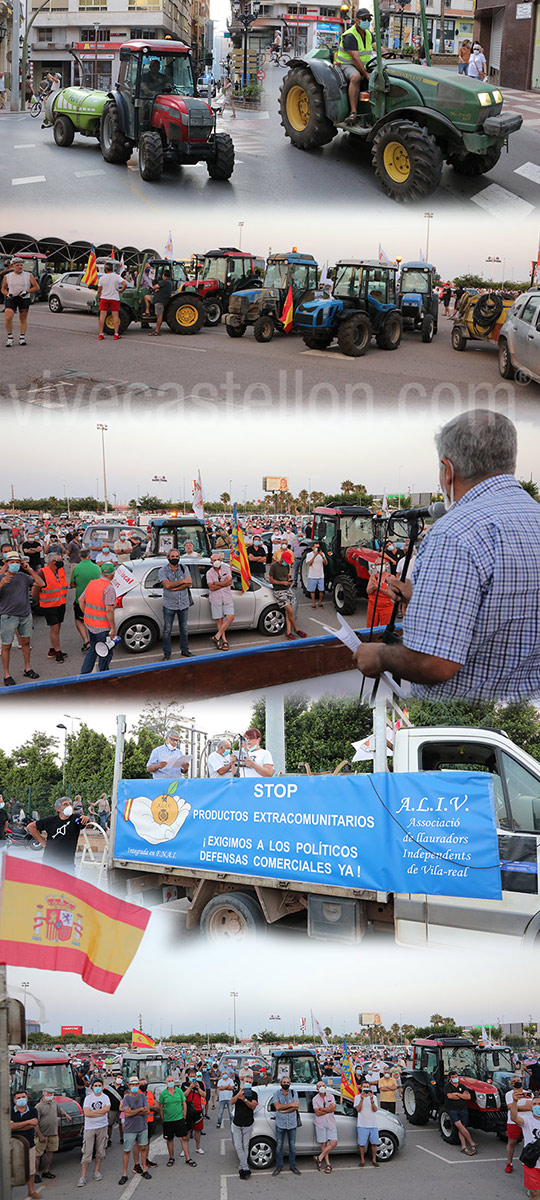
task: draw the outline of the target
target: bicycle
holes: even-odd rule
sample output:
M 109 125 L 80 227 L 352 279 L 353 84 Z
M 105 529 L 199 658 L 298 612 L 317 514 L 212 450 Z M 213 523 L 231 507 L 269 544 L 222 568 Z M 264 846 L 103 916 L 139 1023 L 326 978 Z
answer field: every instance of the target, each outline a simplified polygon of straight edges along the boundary
M 275 50 L 271 50 L 269 56 L 269 63 L 273 63 L 281 67 L 284 67 L 288 66 L 291 60 L 291 55 L 288 53 Z
M 43 111 L 45 101 L 49 93 L 47 89 L 43 92 L 39 92 L 37 96 L 33 96 L 31 105 L 30 106 L 30 113 L 33 118 L 40 116 Z

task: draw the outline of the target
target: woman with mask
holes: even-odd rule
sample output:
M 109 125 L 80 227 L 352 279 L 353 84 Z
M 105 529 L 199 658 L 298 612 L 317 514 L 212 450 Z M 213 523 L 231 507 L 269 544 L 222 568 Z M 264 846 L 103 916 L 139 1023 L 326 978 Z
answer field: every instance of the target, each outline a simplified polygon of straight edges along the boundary
M 534 1149 L 540 1149 L 540 1093 L 536 1092 L 533 1098 L 524 1102 L 519 1100 L 518 1096 L 514 1096 L 510 1109 L 510 1119 L 513 1125 L 521 1127 L 523 1134 L 524 1148 L 522 1154 L 527 1156 L 529 1161 L 523 1161 L 524 1179 L 524 1184 L 529 1200 L 540 1200 L 540 1156 L 535 1156 Z

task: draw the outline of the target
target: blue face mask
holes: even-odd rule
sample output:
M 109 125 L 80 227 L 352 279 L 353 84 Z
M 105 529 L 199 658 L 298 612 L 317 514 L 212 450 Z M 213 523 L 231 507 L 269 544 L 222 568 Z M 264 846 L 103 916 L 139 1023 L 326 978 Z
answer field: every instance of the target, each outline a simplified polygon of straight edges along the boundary
M 369 30 L 370 28 L 370 21 L 366 20 L 360 22 L 360 28 L 363 30 Z
M 537 1117 L 540 1117 L 540 1105 L 538 1104 L 534 1104 L 532 1110 L 533 1114 Z
M 10 573 L 14 574 L 20 571 L 20 564 L 16 563 L 10 563 L 8 569 Z
M 138 1085 L 134 1085 L 130 1086 L 130 1092 L 134 1094 L 136 1094 L 137 1093 L 139 1089 Z
M 102 1086 L 100 1085 L 94 1085 L 93 1090 L 96 1095 L 97 1095 L 101 1094 L 102 1090 Z

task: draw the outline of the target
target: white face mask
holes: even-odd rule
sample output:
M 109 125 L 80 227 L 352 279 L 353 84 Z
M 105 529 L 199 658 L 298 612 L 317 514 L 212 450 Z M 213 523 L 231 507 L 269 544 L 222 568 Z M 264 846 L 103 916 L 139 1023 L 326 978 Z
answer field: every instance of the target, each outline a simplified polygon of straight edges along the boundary
M 60 815 L 63 817 L 70 818 L 73 813 L 73 807 L 70 805 L 66 805 L 63 809 Z

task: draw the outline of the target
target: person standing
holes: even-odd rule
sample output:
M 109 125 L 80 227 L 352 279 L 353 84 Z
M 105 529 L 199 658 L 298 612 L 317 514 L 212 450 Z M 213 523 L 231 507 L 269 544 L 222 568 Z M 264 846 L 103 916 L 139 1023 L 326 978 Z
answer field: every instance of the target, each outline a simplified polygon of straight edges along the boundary
M 238 754 L 239 763 L 238 772 L 240 777 L 245 778 L 270 777 L 275 774 L 275 769 L 270 751 L 261 747 L 262 734 L 260 730 L 255 728 L 249 728 L 243 736 Z
M 34 276 L 30 272 L 24 271 L 24 260 L 15 256 L 12 260 L 12 270 L 7 272 L 2 281 L 1 290 L 5 300 L 6 348 L 13 348 L 13 324 L 15 311 L 19 312 L 19 346 L 26 346 L 26 336 L 28 316 L 32 295 L 39 292 L 39 285 Z
M 58 1134 L 60 1118 L 60 1111 L 52 1088 L 47 1088 L 43 1091 L 41 1099 L 36 1106 L 38 1121 L 35 1146 L 37 1175 L 43 1179 L 55 1179 L 55 1174 L 50 1171 L 53 1154 L 59 1150 L 59 1138 Z M 64 1116 L 68 1123 L 72 1123 L 72 1118 L 65 1109 Z
M 468 75 L 468 66 L 471 53 L 471 43 L 469 39 L 465 39 L 461 44 L 458 51 L 458 73 Z
M 224 80 L 223 89 L 223 94 L 224 98 L 221 113 L 223 113 L 226 107 L 231 107 L 233 118 L 236 118 L 236 109 L 234 103 L 234 97 L 232 79 L 227 75 Z
M 174 729 L 167 732 L 163 744 L 153 749 L 145 768 L 154 778 L 171 779 L 177 779 L 179 772 L 178 766 L 169 766 L 170 762 L 181 757 L 180 742 L 180 732 Z M 189 769 L 189 762 L 181 767 L 181 773 L 185 774 Z
M 251 1174 L 248 1161 L 249 1142 L 254 1121 L 254 1112 L 258 1104 L 258 1093 L 252 1088 L 254 1074 L 250 1071 L 245 1071 L 243 1080 L 233 1094 L 231 1101 L 233 1108 L 233 1116 L 231 1126 L 232 1139 L 239 1161 L 239 1179 L 247 1179 Z
M 360 1156 L 360 1166 L 365 1166 L 365 1151 L 369 1143 L 371 1149 L 373 1166 L 378 1167 L 376 1154 L 380 1141 L 376 1116 L 378 1108 L 377 1100 L 368 1081 L 370 1075 L 366 1075 L 366 1082 L 362 1084 L 362 1090 L 354 1097 L 353 1104 L 357 1111 L 357 1133 Z
M 204 1108 L 206 1104 L 206 1090 L 201 1071 L 197 1071 L 194 1079 L 184 1085 L 184 1092 L 187 1104 L 191 1104 L 195 1111 L 194 1118 L 191 1128 L 195 1138 L 196 1153 L 205 1154 L 200 1144 L 201 1132 L 204 1127 Z
M 385 1064 L 379 1083 L 379 1087 L 380 1109 L 396 1113 L 396 1097 L 399 1085 L 398 1081 L 390 1070 L 387 1064 Z
M 289 1159 L 289 1170 L 296 1175 L 302 1174 L 296 1166 L 296 1135 L 298 1120 L 299 1103 L 296 1092 L 290 1085 L 290 1078 L 286 1074 L 281 1077 L 280 1087 L 274 1094 L 272 1098 L 273 1107 L 276 1113 L 276 1165 L 272 1173 L 275 1176 L 279 1175 L 283 1167 L 283 1149 L 285 1137 L 287 1135 Z
M 156 1167 L 158 1164 L 150 1159 L 150 1144 L 155 1122 L 155 1113 L 159 1111 L 159 1107 L 156 1101 L 154 1093 L 148 1087 L 148 1083 L 145 1077 L 139 1078 L 139 1089 L 146 1098 L 148 1108 L 147 1123 L 148 1137 L 147 1158 L 146 1163 L 147 1167 Z
M 320 1154 L 315 1156 L 315 1161 L 318 1171 L 324 1165 L 325 1173 L 330 1173 L 332 1169 L 329 1158 L 331 1151 L 335 1149 L 338 1143 L 337 1128 L 335 1116 L 336 1106 L 333 1091 L 329 1090 L 323 1080 L 317 1084 L 317 1093 L 313 1099 L 313 1108 L 315 1116 L 315 1133 L 320 1145 Z
M 119 1127 L 119 1139 L 121 1144 L 123 1144 L 123 1126 L 121 1114 L 121 1103 L 126 1090 L 122 1075 L 120 1074 L 114 1078 L 114 1087 L 109 1089 L 109 1096 L 111 1105 L 108 1116 L 108 1137 L 107 1146 L 111 1145 L 114 1126 L 117 1122 Z
M 185 1094 L 181 1087 L 176 1084 L 172 1073 L 167 1076 L 165 1089 L 160 1093 L 159 1102 L 159 1109 L 163 1127 L 163 1135 L 167 1144 L 169 1156 L 167 1166 L 171 1167 L 175 1164 L 174 1149 L 174 1140 L 176 1136 L 181 1140 L 182 1150 L 186 1165 L 196 1167 L 196 1162 L 190 1159 L 189 1142 L 189 1126 L 186 1118 L 187 1114 L 187 1104 Z
M 129 1087 L 126 1091 L 122 1100 L 122 1109 L 124 1120 L 123 1172 L 118 1185 L 123 1185 L 128 1181 L 127 1172 L 131 1151 L 133 1151 L 134 1167 L 134 1172 L 149 1180 L 151 1176 L 147 1169 L 148 1133 L 147 1115 L 149 1111 L 145 1095 L 140 1090 L 138 1076 L 131 1076 L 129 1080 Z M 142 1163 L 142 1167 L 139 1161 L 139 1153 Z
M 217 1087 L 220 1076 L 219 1067 L 217 1061 L 214 1060 L 211 1065 L 210 1070 L 211 1093 L 212 1109 L 214 1109 L 216 1105 L 216 1099 L 218 1099 Z
M 79 599 L 79 607 L 82 612 L 89 643 L 81 668 L 80 674 L 88 674 L 93 671 L 97 657 L 99 657 L 98 667 L 100 672 L 108 671 L 113 653 L 113 647 L 109 645 L 107 654 L 98 656 L 97 646 L 115 638 L 116 634 L 114 618 L 114 610 L 116 603 L 116 592 L 112 582 L 116 568 L 114 564 L 108 561 L 102 563 L 100 569 L 101 575 L 100 579 L 91 579 Z
M 449 1078 L 444 1087 L 446 1106 L 453 1125 L 458 1134 L 462 1153 L 473 1157 L 477 1152 L 477 1148 L 467 1128 L 468 1116 L 467 1103 L 471 1098 L 471 1094 L 460 1081 L 457 1072 L 452 1070 Z
M 307 588 L 311 596 L 312 608 L 317 606 L 316 597 L 318 592 L 318 607 L 323 605 L 325 589 L 324 569 L 327 564 L 327 558 L 316 542 L 306 556 L 306 563 L 308 570 Z
M 4 562 L 0 569 L 0 628 L 1 654 L 5 686 L 14 686 L 16 681 L 10 673 L 10 657 L 14 638 L 16 634 L 23 654 L 24 670 L 23 674 L 26 679 L 37 680 L 40 676 L 31 667 L 30 655 L 31 649 L 30 641 L 33 628 L 33 623 L 30 604 L 30 593 L 34 585 L 39 590 L 43 586 L 41 577 L 30 565 L 24 562 L 16 551 L 9 550 L 4 555 Z
M 95 1154 L 94 1180 L 101 1181 L 102 1177 L 99 1167 L 106 1156 L 108 1133 L 108 1116 L 110 1108 L 110 1100 L 103 1092 L 103 1080 L 99 1077 L 95 1077 L 92 1082 L 91 1089 L 85 1097 L 83 1105 L 84 1125 L 81 1164 L 81 1173 L 78 1183 L 79 1188 L 85 1186 L 88 1167 Z
M 232 575 L 229 565 L 224 563 L 219 552 L 213 552 L 211 556 L 211 568 L 206 571 L 206 583 L 210 592 L 210 602 L 211 614 L 217 625 L 217 632 L 212 638 L 219 650 L 228 651 L 229 645 L 226 636 L 228 629 L 234 620 L 234 603 L 232 591 Z
M 474 42 L 469 60 L 467 73 L 469 78 L 478 79 L 481 81 L 485 80 L 487 73 L 487 64 L 483 49 L 479 42 Z
M 40 608 L 44 613 L 49 632 L 50 643 L 48 658 L 54 658 L 57 663 L 63 663 L 68 655 L 62 652 L 60 644 L 60 636 L 61 626 L 65 617 L 68 583 L 61 555 L 55 551 L 47 554 L 46 565 L 36 573 L 44 583 L 40 585 L 36 582 L 33 592 L 34 599 L 38 600 Z
M 150 332 L 149 336 L 160 336 L 165 310 L 170 300 L 174 290 L 174 286 L 170 268 L 165 267 L 161 279 L 156 283 L 152 285 L 153 298 L 149 293 L 145 295 L 144 300 L 145 306 L 144 317 L 147 321 L 151 314 L 151 304 L 153 303 L 154 312 L 156 317 L 156 325 L 154 330 Z
M 530 1147 L 535 1147 L 540 1150 L 540 1095 L 536 1093 L 532 1100 L 528 1100 L 524 1103 L 515 1097 L 510 1108 L 510 1117 L 512 1124 L 521 1129 L 523 1133 L 524 1147 L 524 1152 Z M 536 1156 L 536 1163 L 529 1165 L 523 1162 L 524 1184 L 529 1200 L 540 1200 L 540 1168 L 538 1164 L 540 1160 L 540 1156 Z
M 36 1189 L 35 1179 L 36 1167 L 35 1138 L 38 1127 L 38 1117 L 36 1107 L 28 1105 L 28 1098 L 26 1092 L 18 1091 L 14 1094 L 11 1112 L 11 1134 L 25 1139 L 28 1143 L 29 1155 L 29 1170 L 27 1184 L 28 1190 L 27 1194 L 30 1200 L 40 1200 L 41 1192 Z
M 293 554 L 294 565 L 293 574 L 293 588 L 298 588 L 298 581 L 304 552 L 304 548 L 301 543 L 296 532 L 291 543 L 291 550 Z
M 285 635 L 287 640 L 295 640 L 295 636 L 302 639 L 307 637 L 306 633 L 298 628 L 294 614 L 292 587 L 291 567 L 293 560 L 293 554 L 288 550 L 275 553 L 270 569 L 269 581 L 273 588 L 274 597 L 279 607 L 285 615 Z M 276 554 L 280 553 L 280 560 L 276 560 Z
M 522 1108 L 526 1102 L 522 1080 L 516 1076 L 512 1081 L 512 1086 L 510 1090 L 506 1092 L 505 1101 L 507 1108 L 507 1161 L 504 1169 L 506 1173 L 513 1173 L 513 1158 L 516 1147 L 522 1136 L 522 1131 L 520 1125 L 513 1123 L 511 1115 L 511 1106 L 515 1102 L 518 1108 Z
M 231 1068 L 225 1066 L 217 1082 L 218 1109 L 217 1122 L 217 1128 L 221 1128 L 225 1108 L 227 1108 L 230 1124 L 232 1124 L 231 1113 L 231 1101 L 234 1090 L 234 1082 L 231 1073 Z
M 70 589 L 75 589 L 75 597 L 73 605 L 74 618 L 76 628 L 82 641 L 81 651 L 85 652 L 91 647 L 88 638 L 88 632 L 84 623 L 84 614 L 80 607 L 79 600 L 90 580 L 101 579 L 101 570 L 91 559 L 91 550 L 87 547 L 80 547 L 80 561 L 75 563 L 72 570 L 69 585 Z
M 233 774 L 236 766 L 236 758 L 231 752 L 231 744 L 229 740 L 223 739 L 219 743 L 216 749 L 208 757 L 208 774 L 209 778 L 220 778 L 232 772 Z
M 265 574 L 267 554 L 266 549 L 259 536 L 254 535 L 251 541 L 247 543 L 246 551 L 250 566 L 251 575 L 256 578 L 264 578 Z
M 104 339 L 105 320 L 110 312 L 114 329 L 114 340 L 120 340 L 119 326 L 120 322 L 120 296 L 127 286 L 126 281 L 118 274 L 114 272 L 112 264 L 108 261 L 104 268 L 104 274 L 99 276 L 97 296 L 99 305 L 99 312 L 98 337 L 100 341 Z
M 82 827 L 90 823 L 90 817 L 75 814 L 69 797 L 61 797 L 55 803 L 55 815 L 29 822 L 27 828 L 31 837 L 39 841 L 44 848 L 43 861 L 45 865 L 68 871 L 73 869 L 76 849 Z
M 178 617 L 181 657 L 189 657 L 193 656 L 189 649 L 188 634 L 188 618 L 190 603 L 190 596 L 189 589 L 192 585 L 192 579 L 188 567 L 180 562 L 180 555 L 178 549 L 172 549 L 169 553 L 166 565 L 161 568 L 159 577 L 163 585 L 163 660 L 168 661 L 171 656 L 171 635 L 175 613 Z

